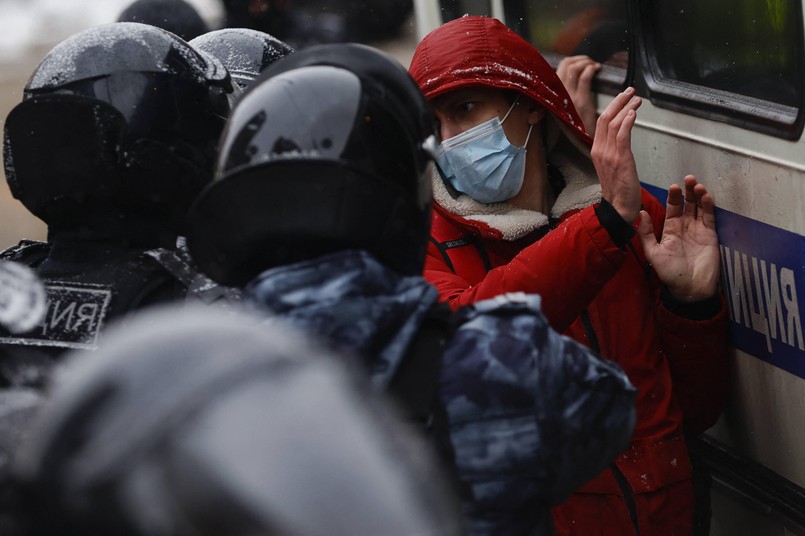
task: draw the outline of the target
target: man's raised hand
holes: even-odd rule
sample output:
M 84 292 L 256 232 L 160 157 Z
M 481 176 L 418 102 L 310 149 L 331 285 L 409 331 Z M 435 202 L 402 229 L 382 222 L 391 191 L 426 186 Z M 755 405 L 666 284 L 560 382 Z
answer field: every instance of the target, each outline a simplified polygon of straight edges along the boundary
M 684 178 L 684 193 L 679 185 L 669 186 L 666 217 L 662 237 L 658 243 L 654 234 L 650 218 L 646 211 L 641 211 L 638 231 L 647 260 L 651 263 L 662 282 L 677 300 L 689 302 L 705 299 L 714 295 L 717 290 L 720 268 L 720 256 L 715 224 L 715 201 L 704 185 L 698 183 L 696 177 L 689 175 Z
M 642 102 L 640 97 L 635 96 L 634 88 L 630 87 L 615 97 L 598 118 L 591 155 L 601 186 L 604 198 L 611 204 L 624 220 L 631 224 L 637 218 L 641 204 L 641 187 L 631 146 L 631 131 L 636 119 L 636 111 Z

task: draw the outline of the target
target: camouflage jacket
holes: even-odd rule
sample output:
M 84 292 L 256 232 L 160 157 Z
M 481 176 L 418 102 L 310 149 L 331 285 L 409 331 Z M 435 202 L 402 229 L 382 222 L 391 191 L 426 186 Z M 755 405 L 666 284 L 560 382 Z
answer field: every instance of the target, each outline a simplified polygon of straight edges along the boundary
M 458 476 L 471 492 L 464 504 L 469 534 L 550 534 L 552 530 L 549 508 L 567 498 L 575 489 L 607 467 L 628 442 L 635 422 L 634 389 L 619 366 L 595 356 L 591 350 L 552 330 L 540 310 L 540 299 L 537 295 L 507 294 L 460 309 L 456 314 L 457 329 L 444 352 L 438 391 L 446 409 Z M 429 309 L 438 301 L 437 291 L 420 277 L 400 277 L 364 252 L 349 251 L 266 271 L 244 288 L 243 301 L 263 308 L 320 337 L 333 346 L 369 361 L 373 382 L 383 388 L 392 378 Z

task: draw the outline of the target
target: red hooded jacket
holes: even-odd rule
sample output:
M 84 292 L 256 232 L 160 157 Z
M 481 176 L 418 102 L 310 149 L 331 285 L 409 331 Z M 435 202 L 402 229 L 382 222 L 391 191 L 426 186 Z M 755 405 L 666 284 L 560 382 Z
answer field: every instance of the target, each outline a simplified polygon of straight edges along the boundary
M 473 85 L 518 90 L 548 109 L 550 119 L 548 163 L 563 174 L 565 185 L 548 215 L 513 207 L 505 203 L 483 204 L 449 189 L 438 175 L 434 174 L 434 216 L 424 277 L 438 288 L 441 298 L 455 308 L 506 292 L 518 291 L 541 294 L 543 310 L 554 327 L 621 365 L 638 391 L 638 418 L 631 445 L 615 461 L 634 494 L 648 494 L 669 486 L 681 491 L 673 498 L 688 515 L 693 507 L 690 464 L 683 433 L 697 434 L 715 424 L 727 395 L 727 304 L 721 295 L 709 305 L 719 312 L 697 320 L 693 310 L 661 297 L 662 286 L 644 256 L 638 236 L 632 237 L 628 248 L 618 248 L 594 211 L 602 196 L 589 155 L 590 141 L 565 90 L 552 68 L 532 46 L 493 18 L 465 17 L 445 24 L 427 36 L 417 48 L 409 70 L 429 100 L 453 89 Z M 612 471 L 606 471 L 578 490 L 582 493 L 616 496 L 623 492 Z M 663 206 L 644 189 L 642 201 L 653 222 L 656 236 L 661 237 L 665 214 Z M 599 533 L 574 519 L 574 534 Z M 651 534 L 653 523 L 644 526 L 645 512 L 638 512 L 642 535 Z M 557 530 L 563 533 L 563 516 L 557 516 Z

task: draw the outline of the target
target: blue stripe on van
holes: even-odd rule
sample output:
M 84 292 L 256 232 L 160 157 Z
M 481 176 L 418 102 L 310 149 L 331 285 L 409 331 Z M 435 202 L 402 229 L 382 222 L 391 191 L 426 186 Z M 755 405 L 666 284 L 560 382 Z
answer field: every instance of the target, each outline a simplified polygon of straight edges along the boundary
M 805 300 L 805 237 L 776 227 L 753 220 L 732 212 L 717 208 L 716 217 L 722 260 L 722 281 L 730 307 L 731 330 L 731 342 L 738 349 L 805 379 L 805 342 L 803 338 L 803 307 L 798 303 Z M 665 202 L 667 190 L 649 185 L 643 185 L 656 197 Z

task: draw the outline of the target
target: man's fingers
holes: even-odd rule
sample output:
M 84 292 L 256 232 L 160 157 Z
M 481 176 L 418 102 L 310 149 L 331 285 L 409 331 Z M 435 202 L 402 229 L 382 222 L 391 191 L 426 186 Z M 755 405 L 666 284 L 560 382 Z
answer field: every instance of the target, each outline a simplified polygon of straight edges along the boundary
M 666 218 L 674 218 L 682 216 L 683 206 L 683 196 L 681 186 L 674 184 L 669 187 L 668 192 L 666 212 Z
M 580 87 L 584 85 L 588 79 L 591 81 L 594 74 L 600 67 L 599 63 L 584 55 L 567 57 L 560 61 L 556 71 L 559 78 L 571 93 L 575 91 Z M 587 88 L 591 87 L 587 84 Z
M 647 211 L 641 210 L 639 214 L 639 221 L 637 229 L 637 233 L 641 242 L 644 251 L 647 257 L 650 258 L 651 254 L 658 244 L 656 238 L 650 216 Z
M 556 71 L 557 75 L 565 86 L 570 90 L 572 82 L 572 77 L 570 74 L 570 67 L 566 60 L 563 60 L 557 67 Z
M 642 101 L 639 97 L 635 97 L 626 103 L 622 110 L 618 114 L 609 124 L 609 133 L 607 139 L 608 144 L 618 151 L 631 150 L 631 131 L 636 119 L 636 111 Z
M 701 207 L 700 208 L 700 214 L 704 225 L 709 229 L 716 230 L 715 215 L 715 201 L 713 196 L 700 184 L 702 192 L 699 198 Z
M 600 64 L 594 63 L 595 64 L 586 65 L 578 77 L 578 87 L 585 91 L 590 91 L 592 86 L 592 82 L 594 79 L 596 73 L 600 68 Z
M 685 188 L 684 193 L 685 200 L 684 211 L 685 216 L 694 219 L 697 217 L 699 200 L 696 195 L 695 188 L 697 184 L 696 177 L 689 175 L 684 178 L 684 184 Z
M 627 101 L 614 117 L 610 120 L 609 125 L 610 131 L 614 136 L 620 131 L 621 125 L 626 118 L 632 112 L 636 112 L 636 111 L 642 103 L 642 99 L 638 97 L 634 97 Z
M 588 56 L 584 55 L 578 55 L 576 56 L 569 56 L 562 59 L 557 67 L 557 73 L 560 69 L 565 72 L 569 72 L 575 68 L 581 70 L 582 66 L 591 63 L 597 63 Z
M 602 113 L 598 120 L 597 125 L 597 129 L 608 128 L 609 124 L 618 114 L 630 100 L 634 94 L 634 88 L 629 87 L 614 98 Z
M 626 151 L 631 151 L 631 138 L 632 128 L 636 119 L 636 112 L 630 109 L 627 112 L 626 116 L 621 124 L 616 137 L 616 142 L 619 154 L 620 154 Z
M 618 96 L 619 102 L 613 101 L 599 118 L 596 128 L 591 154 L 599 172 L 599 179 L 602 170 L 605 174 L 608 168 L 620 166 L 623 162 L 623 154 L 633 160 L 631 149 L 631 133 L 636 117 L 636 112 L 643 100 L 633 96 L 633 91 L 627 90 Z M 618 113 L 612 115 L 616 108 Z M 614 102 L 620 106 L 613 106 Z M 608 118 L 604 115 L 609 113 Z

